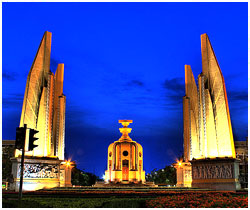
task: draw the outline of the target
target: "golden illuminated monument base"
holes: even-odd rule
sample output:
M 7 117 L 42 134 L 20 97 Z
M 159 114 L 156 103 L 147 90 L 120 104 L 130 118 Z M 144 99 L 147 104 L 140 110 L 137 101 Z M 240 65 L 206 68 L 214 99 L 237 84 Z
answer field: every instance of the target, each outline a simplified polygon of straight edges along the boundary
M 173 165 L 176 169 L 177 177 L 177 182 L 176 187 L 188 187 L 205 189 L 222 190 L 228 190 L 232 191 L 239 190 L 241 187 L 239 181 L 239 160 L 232 158 L 208 158 L 204 159 L 194 159 L 189 162 L 180 162 Z
M 191 163 L 189 162 L 180 162 L 173 165 L 176 169 L 177 177 L 177 182 L 176 187 L 191 187 L 192 183 L 192 170 Z
M 24 165 L 23 182 L 23 191 L 32 191 L 42 189 L 47 189 L 57 187 L 72 187 L 71 180 L 71 168 L 73 167 L 67 165 L 62 161 L 55 158 L 51 158 L 25 157 Z M 12 171 L 14 182 L 10 186 L 11 190 L 19 191 L 21 161 L 21 157 L 11 159 L 12 163 Z
M 235 191 L 240 189 L 241 187 L 239 181 L 239 162 L 237 159 L 231 158 L 217 158 L 209 159 L 211 158 L 207 158 L 205 159 L 196 159 L 198 160 L 193 159 L 191 162 L 192 166 L 192 187 L 219 190 L 223 190 Z

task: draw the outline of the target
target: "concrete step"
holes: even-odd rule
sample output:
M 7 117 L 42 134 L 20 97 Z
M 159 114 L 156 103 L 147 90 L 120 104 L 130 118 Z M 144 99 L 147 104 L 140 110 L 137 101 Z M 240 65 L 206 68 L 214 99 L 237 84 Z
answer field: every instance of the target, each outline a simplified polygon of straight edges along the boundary
M 96 184 L 92 187 L 127 187 L 125 188 L 130 187 L 136 187 L 141 188 L 148 187 L 146 188 L 151 187 L 158 187 L 158 185 L 155 185 L 154 182 L 138 183 L 133 183 L 126 181 L 122 181 L 124 182 L 116 183 L 110 183 L 100 182 L 96 182 Z

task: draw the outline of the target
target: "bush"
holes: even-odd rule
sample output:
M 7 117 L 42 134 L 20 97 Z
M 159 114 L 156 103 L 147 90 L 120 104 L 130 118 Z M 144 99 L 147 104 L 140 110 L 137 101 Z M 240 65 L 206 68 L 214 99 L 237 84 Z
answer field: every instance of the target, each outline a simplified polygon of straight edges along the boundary
M 237 207 L 246 208 L 248 207 L 248 195 L 245 193 L 221 192 L 181 192 L 173 191 L 169 192 L 159 191 L 152 192 L 122 191 L 116 191 L 112 193 L 107 191 L 102 191 L 98 192 L 94 191 L 84 191 L 84 194 L 71 192 L 70 194 L 59 194 L 55 193 L 37 194 L 34 192 L 31 194 L 24 194 L 21 207 L 18 205 L 17 194 L 3 194 L 3 208 L 38 208 L 36 207 L 45 208 L 143 208 L 147 207 L 152 208 L 191 208 L 207 208 L 226 207 L 233 208 Z M 93 194 L 87 195 L 90 193 L 95 193 Z
M 46 208 L 51 207 L 46 204 L 42 204 L 33 200 L 32 201 L 22 200 L 22 201 L 20 204 L 18 200 L 9 200 L 3 199 L 2 202 L 2 207 L 5 208 Z
M 158 197 L 158 198 L 147 201 L 146 202 L 146 207 L 153 208 L 226 208 L 224 207 L 231 208 L 247 208 L 248 206 L 248 197 L 246 196 L 233 196 L 229 193 L 190 193 L 186 194 L 179 194 L 171 196 Z
M 142 198 L 138 198 L 136 199 L 116 199 L 106 202 L 103 203 L 102 207 L 105 208 L 144 208 L 145 206 L 145 204 L 146 200 Z

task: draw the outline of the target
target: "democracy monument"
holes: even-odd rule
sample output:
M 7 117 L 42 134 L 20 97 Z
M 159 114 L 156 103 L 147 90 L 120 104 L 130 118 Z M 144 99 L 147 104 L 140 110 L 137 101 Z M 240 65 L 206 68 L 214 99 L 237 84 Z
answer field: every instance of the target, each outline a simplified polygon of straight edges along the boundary
M 107 169 L 105 172 L 105 182 L 96 182 L 95 187 L 135 187 L 133 186 L 140 187 L 158 187 L 158 185 L 155 185 L 154 182 L 146 182 L 145 177 L 145 172 L 143 169 L 143 149 L 141 145 L 135 141 L 132 140 L 129 135 L 132 129 L 128 127 L 130 123 L 133 123 L 133 120 L 118 120 L 124 126 L 118 130 L 123 134 L 118 140 L 110 144 L 108 148 Z
M 207 34 L 201 34 L 202 72 L 198 77 L 198 89 L 191 69 L 190 65 L 185 65 L 185 90 L 186 94 L 183 98 L 184 143 L 184 159 L 182 163 L 175 164 L 177 171 L 177 186 L 189 187 L 206 188 L 221 190 L 235 190 L 240 188 L 239 179 L 239 164 L 235 157 L 236 157 L 230 117 L 226 89 L 224 79 L 220 68 Z
M 128 125 L 134 121 L 130 120 L 118 120 L 124 127 L 119 129 L 122 134 L 121 138 L 108 146 L 108 170 L 105 171 L 105 180 L 108 184 L 108 182 L 113 182 L 117 183 L 118 182 L 127 183 L 131 182 L 136 183 L 145 183 L 145 172 L 143 169 L 143 150 L 141 145 L 130 138 L 128 134 L 131 132 L 132 128 L 128 128 Z
M 184 159 L 173 166 L 177 169 L 177 187 L 190 187 L 221 190 L 236 190 L 240 188 L 239 179 L 239 164 L 235 154 L 235 149 L 225 84 L 224 79 L 207 34 L 201 34 L 202 72 L 198 77 L 198 88 L 190 66 L 185 64 L 185 95 L 183 101 L 184 143 Z M 71 187 L 71 168 L 67 163 L 64 156 L 65 148 L 65 113 L 66 97 L 63 93 L 64 65 L 59 63 L 55 74 L 51 73 L 50 66 L 51 40 L 52 34 L 46 31 L 43 37 L 28 75 L 23 102 L 20 124 L 19 128 L 27 126 L 27 135 L 33 128 L 39 132 L 34 135 L 38 139 L 33 150 L 28 149 L 30 143 L 26 137 L 24 146 L 25 154 L 23 180 L 23 189 L 27 191 L 57 187 Z M 107 169 L 105 173 L 105 183 L 97 183 L 96 186 L 110 186 L 118 184 L 127 185 L 131 184 L 157 187 L 152 183 L 147 183 L 145 179 L 145 172 L 143 168 L 143 147 L 128 136 L 132 129 L 128 127 L 132 120 L 118 120 L 123 126 L 120 130 L 122 136 L 108 147 Z M 12 159 L 12 173 L 14 181 L 10 188 L 18 192 L 19 187 L 21 170 L 21 150 L 15 149 L 15 155 Z
M 58 65 L 55 75 L 50 71 L 50 64 L 51 44 L 52 34 L 46 31 L 44 34 L 38 50 L 28 75 L 25 91 L 20 122 L 20 127 L 28 126 L 27 127 L 26 135 L 33 129 L 40 131 L 34 136 L 39 139 L 36 142 L 37 146 L 30 152 L 28 148 L 29 144 L 29 140 L 26 136 L 24 148 L 25 152 L 25 157 L 23 177 L 23 190 L 35 190 L 45 188 L 60 187 L 71 186 L 71 168 L 66 164 L 64 159 L 65 143 L 65 109 L 66 97 L 63 93 L 64 64 L 58 64 Z M 20 167 L 22 151 L 15 149 L 15 158 L 12 158 L 12 173 L 14 180 L 11 188 L 18 191 L 20 179 Z

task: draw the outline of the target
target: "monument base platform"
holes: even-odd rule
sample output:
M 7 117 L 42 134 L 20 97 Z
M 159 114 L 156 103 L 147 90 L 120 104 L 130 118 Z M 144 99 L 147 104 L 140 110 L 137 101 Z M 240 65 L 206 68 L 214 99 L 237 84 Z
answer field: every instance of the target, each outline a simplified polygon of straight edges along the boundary
M 191 162 L 192 166 L 192 187 L 195 188 L 203 188 L 217 190 L 235 191 L 240 189 L 239 176 L 239 162 L 237 159 L 231 158 L 215 158 L 213 159 L 208 158 L 204 159 L 200 159 L 196 160 L 194 158 Z
M 23 184 L 23 191 L 32 191 L 42 189 L 47 189 L 57 187 L 71 187 L 71 167 L 67 167 L 62 161 L 55 158 L 40 157 L 25 157 L 24 163 Z M 20 180 L 21 162 L 21 156 L 16 158 L 11 158 L 12 164 L 12 173 L 14 181 L 10 186 L 11 190 L 19 191 Z
M 108 187 L 106 188 L 115 187 L 137 187 L 141 188 L 146 187 L 146 188 L 153 187 L 158 187 L 158 185 L 155 185 L 154 182 L 137 183 L 122 182 L 116 183 L 114 183 L 110 182 L 112 183 L 100 182 L 96 182 L 94 186 L 92 187 Z

